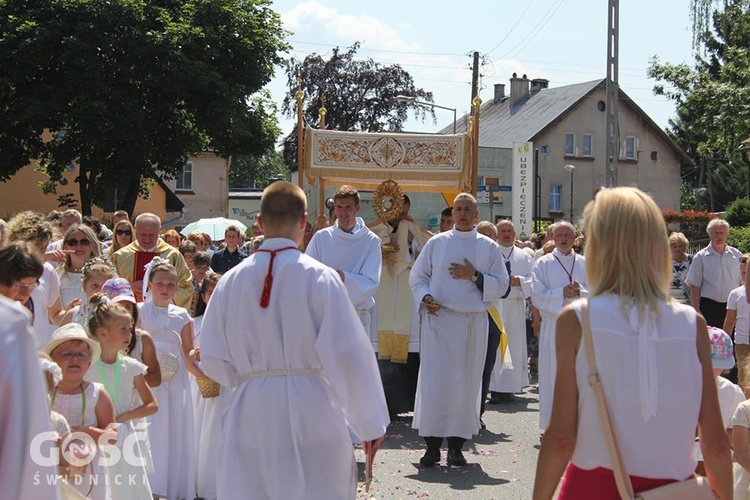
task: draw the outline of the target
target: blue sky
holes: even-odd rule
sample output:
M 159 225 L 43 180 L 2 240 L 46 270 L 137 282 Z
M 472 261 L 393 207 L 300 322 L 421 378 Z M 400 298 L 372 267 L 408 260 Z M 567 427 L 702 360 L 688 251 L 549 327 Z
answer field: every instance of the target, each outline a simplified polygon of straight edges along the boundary
M 433 92 L 435 104 L 458 109 L 459 115 L 468 110 L 470 100 L 471 54 L 475 49 L 484 57 L 481 98 L 491 99 L 494 83 L 507 83 L 513 71 L 534 78 L 547 78 L 553 87 L 606 77 L 606 48 L 607 0 L 577 0 L 461 1 L 325 0 L 298 1 L 276 0 L 272 7 L 281 15 L 286 29 L 292 32 L 288 40 L 294 48 L 290 55 L 300 59 L 311 53 L 329 54 L 333 46 L 347 47 L 357 40 L 363 44 L 359 54 L 385 64 L 399 63 L 412 75 L 417 86 Z M 654 82 L 645 76 L 649 59 L 656 54 L 663 62 L 693 62 L 688 0 L 620 0 L 620 86 L 663 128 L 674 114 L 673 103 L 652 93 Z M 406 129 L 434 132 L 452 121 L 451 112 L 436 109 L 437 124 L 409 120 Z M 268 88 L 279 104 L 286 90 L 284 74 L 280 69 Z M 279 117 L 285 134 L 292 128 L 292 120 Z

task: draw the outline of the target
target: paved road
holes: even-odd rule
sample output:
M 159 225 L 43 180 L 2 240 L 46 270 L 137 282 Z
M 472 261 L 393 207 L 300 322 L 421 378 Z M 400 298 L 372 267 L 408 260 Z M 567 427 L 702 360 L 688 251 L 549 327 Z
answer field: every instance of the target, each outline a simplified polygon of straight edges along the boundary
M 386 439 L 376 458 L 373 484 L 368 494 L 361 486 L 357 495 L 358 500 L 380 499 L 409 500 L 426 498 L 433 499 L 526 499 L 531 497 L 539 444 L 538 415 L 538 397 L 535 385 L 519 395 L 517 402 L 497 405 L 488 405 L 484 419 L 488 428 L 465 445 L 464 452 L 469 464 L 461 469 L 445 466 L 446 443 L 443 444 L 441 465 L 434 468 L 425 468 L 418 463 L 425 450 L 424 442 L 411 427 L 411 414 L 401 416 L 390 425 Z M 364 480 L 364 455 L 359 449 L 356 453 L 359 463 L 360 481 Z

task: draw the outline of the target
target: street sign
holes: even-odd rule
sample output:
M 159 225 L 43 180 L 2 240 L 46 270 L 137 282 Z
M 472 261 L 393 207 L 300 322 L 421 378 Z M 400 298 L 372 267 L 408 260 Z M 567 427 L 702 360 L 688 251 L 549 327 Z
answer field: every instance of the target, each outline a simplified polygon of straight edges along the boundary
M 498 192 L 496 191 L 503 192 L 509 192 L 513 191 L 511 186 L 501 185 L 487 185 L 485 186 L 484 187 L 485 191 L 494 192 L 492 191 Z

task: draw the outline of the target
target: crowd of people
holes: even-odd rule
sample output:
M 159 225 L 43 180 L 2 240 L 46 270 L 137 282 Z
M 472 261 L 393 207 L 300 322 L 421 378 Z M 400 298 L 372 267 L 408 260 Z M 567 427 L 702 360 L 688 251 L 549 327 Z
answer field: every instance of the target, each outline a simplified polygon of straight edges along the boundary
M 718 218 L 707 225 L 710 245 L 691 256 L 683 233 L 669 233 L 657 205 L 634 187 L 602 190 L 586 208 L 581 230 L 562 220 L 527 241 L 518 241 L 512 221 L 480 221 L 476 198 L 462 192 L 441 215 L 439 234 L 428 233 L 411 216 L 408 196 L 398 217 L 368 223 L 358 216 L 362 203 L 357 189 L 344 185 L 334 193 L 329 220 L 308 222 L 304 192 L 281 180 L 264 190 L 258 222 L 246 234 L 229 225 L 217 246 L 208 234 L 163 230 L 156 215 L 115 213 L 111 228 L 74 210 L 45 215 L 27 210 L 0 224 L 0 341 L 6 347 L 0 360 L 0 394 L 8 411 L 0 414 L 0 490 L 3 498 L 187 499 L 200 498 L 260 498 L 353 498 L 357 488 L 352 445 L 361 446 L 371 466 L 391 418 L 372 340 L 383 338 L 382 286 L 393 287 L 392 328 L 405 331 L 406 345 L 417 339 L 417 376 L 412 425 L 425 442 L 422 467 L 438 466 L 445 441 L 447 466 L 465 467 L 463 446 L 485 427 L 485 405 L 511 403 L 538 376 L 541 443 L 533 498 L 620 498 L 624 495 L 618 475 L 625 471 L 633 494 L 704 474 L 718 498 L 750 498 L 750 292 L 744 286 L 748 255 L 728 245 L 729 224 Z M 603 389 L 620 458 L 613 456 L 595 385 Z

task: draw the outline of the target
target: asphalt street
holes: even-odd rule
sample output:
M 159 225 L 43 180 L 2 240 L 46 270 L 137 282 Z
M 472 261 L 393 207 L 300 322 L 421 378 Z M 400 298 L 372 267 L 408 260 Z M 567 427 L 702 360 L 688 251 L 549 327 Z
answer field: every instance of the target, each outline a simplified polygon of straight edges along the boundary
M 373 479 L 369 493 L 364 492 L 364 455 L 360 448 L 356 452 L 358 463 L 360 485 L 356 499 L 462 499 L 526 499 L 531 497 L 540 440 L 538 425 L 538 393 L 535 385 L 526 389 L 523 394 L 518 395 L 516 402 L 493 405 L 488 404 L 484 418 L 488 427 L 464 445 L 464 454 L 469 463 L 464 467 L 458 468 L 445 466 L 446 445 L 444 441 L 441 453 L 442 460 L 439 466 L 427 469 L 418 463 L 425 450 L 424 441 L 411 426 L 412 414 L 401 415 L 390 424 L 385 441 L 375 459 Z

